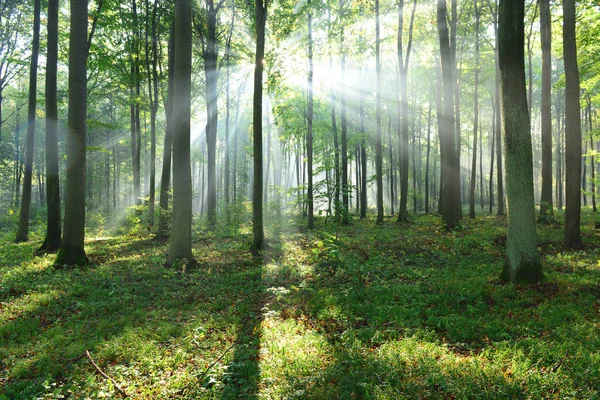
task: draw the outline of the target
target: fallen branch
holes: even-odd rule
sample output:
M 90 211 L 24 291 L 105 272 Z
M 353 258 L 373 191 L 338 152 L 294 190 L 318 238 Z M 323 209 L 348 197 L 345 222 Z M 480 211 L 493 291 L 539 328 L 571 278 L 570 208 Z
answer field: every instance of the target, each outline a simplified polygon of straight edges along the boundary
M 196 386 L 207 374 L 211 370 L 233 347 L 239 343 L 241 339 L 238 339 L 229 346 L 221 355 L 221 356 L 208 366 L 202 374 L 197 377 L 193 384 L 188 384 L 177 393 L 179 397 L 186 392 L 184 391 L 190 390 Z
M 208 249 L 209 247 L 210 249 L 209 240 L 210 239 L 205 238 L 200 238 L 191 242 L 192 243 L 204 242 Z
M 124 390 L 118 385 L 114 379 L 109 376 L 99 368 L 100 367 L 96 364 L 88 350 L 86 350 L 86 355 L 99 374 L 112 383 L 116 390 L 123 398 L 127 398 L 128 396 Z

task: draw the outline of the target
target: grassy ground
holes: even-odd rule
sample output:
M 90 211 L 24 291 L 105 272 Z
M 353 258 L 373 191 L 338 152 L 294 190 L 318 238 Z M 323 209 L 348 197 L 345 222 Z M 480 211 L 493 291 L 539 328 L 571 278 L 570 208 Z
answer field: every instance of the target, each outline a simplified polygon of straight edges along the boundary
M 32 233 L 32 243 L 12 244 L 13 230 L 0 231 L 0 398 L 119 398 L 112 383 L 99 374 L 85 355 L 87 349 L 97 364 L 132 399 L 201 398 L 313 399 L 514 398 L 600 398 L 600 243 L 590 215 L 585 215 L 583 233 L 586 247 L 579 251 L 567 251 L 561 246 L 562 227 L 558 225 L 538 228 L 546 282 L 527 287 L 501 283 L 498 278 L 503 262 L 505 219 L 482 216 L 473 222 L 465 218 L 461 231 L 444 232 L 437 217 L 421 216 L 408 225 L 399 226 L 390 220 L 384 227 L 356 220 L 348 227 L 325 226 L 321 218 L 319 231 L 307 232 L 296 219 L 275 224 L 267 236 L 272 246 L 261 260 L 253 259 L 248 250 L 251 242 L 248 226 L 232 233 L 215 235 L 193 244 L 200 268 L 186 271 L 163 269 L 167 246 L 136 230 L 136 234 L 98 231 L 88 235 L 87 252 L 94 265 L 70 270 L 51 265 L 55 256 L 31 256 L 42 237 L 41 227 Z

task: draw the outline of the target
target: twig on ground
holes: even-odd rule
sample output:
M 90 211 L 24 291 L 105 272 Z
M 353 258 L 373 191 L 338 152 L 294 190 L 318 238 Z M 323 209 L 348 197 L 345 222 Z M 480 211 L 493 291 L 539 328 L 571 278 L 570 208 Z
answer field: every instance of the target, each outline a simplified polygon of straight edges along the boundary
M 100 367 L 96 364 L 88 350 L 86 350 L 86 355 L 99 374 L 109 381 L 111 381 L 116 390 L 123 398 L 127 398 L 128 396 L 126 392 L 118 385 L 114 379 L 109 376 L 99 368 Z
M 563 357 L 551 368 L 550 372 L 554 373 L 561 367 L 568 356 L 568 350 Z
M 196 378 L 193 382 L 187 385 L 178 392 L 177 393 L 178 396 L 183 395 L 186 391 L 194 388 L 207 374 L 230 350 L 241 341 L 239 339 L 234 342 L 214 361 L 205 369 L 203 373 Z
M 209 240 L 206 238 L 200 238 L 191 242 L 193 243 L 204 242 L 208 249 L 209 247 L 210 249 Z

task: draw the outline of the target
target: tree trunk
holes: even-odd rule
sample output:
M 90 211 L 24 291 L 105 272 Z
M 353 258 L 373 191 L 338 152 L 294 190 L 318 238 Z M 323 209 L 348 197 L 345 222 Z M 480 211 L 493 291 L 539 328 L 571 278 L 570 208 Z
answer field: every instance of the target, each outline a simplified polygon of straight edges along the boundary
M 445 155 L 443 165 L 442 163 L 443 184 L 442 195 L 443 199 L 442 216 L 446 229 L 453 229 L 459 225 L 460 221 L 460 216 L 459 212 L 460 204 L 460 185 L 459 164 L 454 131 L 455 124 L 454 117 L 454 97 L 453 72 L 447 25 L 447 9 L 445 0 L 438 0 L 437 17 L 440 46 L 442 69 L 444 100 L 444 107 L 442 129 L 442 135 L 443 143 L 441 147 Z
M 234 28 L 235 18 L 235 1 L 233 4 L 232 16 L 229 34 L 227 39 L 225 52 L 226 62 L 226 73 L 225 94 L 226 98 L 225 103 L 226 110 L 225 127 L 225 153 L 224 164 L 225 162 L 224 171 L 224 199 L 227 206 L 229 206 L 230 200 L 230 184 L 231 170 L 230 163 L 231 165 L 230 156 L 231 150 L 230 139 L 230 109 L 231 105 L 230 90 L 231 64 L 231 42 Z M 227 207 L 227 217 L 229 222 L 230 207 Z
M 497 9 L 494 13 L 495 49 L 496 75 L 495 96 L 496 100 L 495 121 L 496 139 L 495 137 L 496 148 L 497 184 L 497 192 L 498 200 L 497 215 L 501 216 L 505 214 L 504 191 L 503 165 L 502 158 L 502 139 L 500 102 L 500 74 L 498 48 L 499 48 L 498 19 L 498 14 Z
M 342 223 L 346 225 L 349 223 L 349 215 L 350 211 L 349 206 L 349 191 L 350 191 L 348 183 L 348 151 L 347 128 L 346 86 L 345 81 L 346 57 L 344 46 L 344 30 L 342 25 L 340 33 L 341 70 L 341 74 L 340 85 L 341 89 L 340 93 L 341 123 L 341 173 L 342 209 Z
M 306 142 L 308 177 L 308 190 L 307 194 L 308 208 L 308 229 L 315 229 L 314 220 L 313 179 L 313 54 L 312 31 L 312 13 L 309 8 L 308 19 L 308 58 L 309 66 L 307 83 L 308 87 L 307 120 L 307 133 Z M 344 159 L 343 151 L 344 143 L 344 137 L 342 132 L 342 160 Z M 310 0 L 306 2 L 310 8 Z M 344 169 L 345 167 L 343 160 L 342 163 Z
M 57 68 L 58 46 L 58 20 L 59 0 L 48 0 L 48 36 L 46 70 L 46 175 L 47 227 L 45 240 L 38 251 L 51 252 L 59 251 L 61 241 L 61 216 L 58 159 L 58 147 L 57 130 L 58 126 L 57 115 Z
M 580 102 L 579 98 L 580 86 L 576 44 L 576 7 L 575 0 L 563 0 L 563 7 L 564 16 L 563 21 L 563 44 L 566 83 L 565 90 L 565 117 L 566 121 L 565 142 L 565 175 L 566 181 L 565 186 L 566 192 L 565 227 L 564 234 L 565 244 L 570 247 L 575 247 L 581 244 L 580 222 L 581 206 L 581 169 L 582 147 L 581 135 Z
M 174 89 L 174 64 L 175 60 L 174 23 L 171 28 L 168 47 L 168 77 L 167 100 L 165 110 L 166 123 L 164 144 L 163 149 L 163 161 L 161 177 L 160 197 L 159 202 L 160 212 L 157 233 L 158 238 L 166 238 L 169 234 L 168 229 L 169 219 L 168 205 L 169 207 L 169 195 L 172 159 L 173 125 L 173 115 L 174 111 L 173 107 Z
M 366 139 L 365 121 L 366 117 L 365 112 L 364 96 L 360 96 L 359 105 L 359 118 L 360 130 L 362 138 L 360 144 L 361 148 L 360 152 L 361 164 L 361 180 L 360 187 L 361 185 L 360 202 L 360 219 L 366 219 L 368 203 L 368 195 L 367 162 Z M 366 68 L 365 70 L 365 76 L 366 74 Z
M 71 14 L 70 21 L 69 70 L 69 102 L 67 152 L 67 187 L 64 226 L 64 234 L 60 249 L 57 256 L 56 263 L 62 265 L 81 265 L 89 263 L 84 248 L 85 222 L 86 154 L 87 87 L 87 65 L 88 49 L 87 38 L 88 16 L 88 0 L 70 0 L 70 7 Z
M 207 176 L 208 180 L 207 203 L 208 218 L 209 226 L 213 227 L 216 223 L 217 198 L 216 195 L 216 147 L 218 116 L 218 79 L 217 60 L 218 56 L 217 43 L 217 14 L 220 6 L 215 7 L 213 0 L 206 1 L 207 9 L 207 38 L 204 52 L 205 68 L 206 90 L 207 124 L 206 134 L 207 148 Z
M 377 131 L 376 144 L 376 169 L 377 191 L 377 224 L 382 224 L 384 220 L 383 191 L 383 177 L 382 154 L 382 138 L 381 115 L 381 111 L 382 107 L 381 102 L 382 93 L 381 80 L 381 68 L 380 29 L 379 0 L 375 0 L 376 26 L 376 99 L 376 127 Z
M 525 79 L 524 50 L 524 0 L 500 0 L 499 15 L 499 65 L 501 73 L 501 94 L 502 125 L 505 140 L 507 181 L 507 191 L 509 210 L 505 265 L 502 274 L 504 280 L 514 282 L 538 282 L 542 277 L 541 265 L 537 247 L 533 184 L 532 148 Z
M 175 6 L 175 34 L 173 118 L 173 202 L 172 227 L 169 251 L 166 263 L 167 267 L 179 263 L 191 265 L 196 264 L 192 254 L 191 237 L 192 207 L 192 188 L 190 164 L 191 83 L 192 61 L 192 28 L 191 23 L 192 7 L 191 0 L 177 0 Z
M 552 131 L 551 108 L 551 33 L 550 4 L 549 0 L 540 0 L 540 25 L 542 56 L 542 83 L 541 106 L 542 150 L 542 182 L 539 217 L 537 221 L 542 222 L 553 213 L 552 186 Z
M 255 253 L 259 252 L 264 248 L 265 244 L 263 220 L 263 201 L 262 197 L 263 191 L 263 175 L 262 134 L 262 115 L 263 81 L 265 37 L 265 31 L 267 15 L 267 3 L 262 0 L 257 0 L 255 3 L 256 39 L 256 50 L 254 84 L 253 111 L 253 144 L 254 166 L 253 199 L 253 243 L 252 248 Z
M 34 0 L 34 20 L 33 31 L 32 54 L 30 64 L 28 111 L 28 126 L 26 139 L 25 158 L 25 172 L 21 202 L 19 224 L 18 231 L 16 237 L 16 242 L 24 242 L 29 240 L 28 236 L 29 230 L 29 219 L 31 199 L 32 184 L 33 164 L 34 138 L 35 140 L 37 92 L 37 74 L 39 50 L 40 20 L 40 0 Z
M 431 144 L 431 120 L 432 108 L 433 106 L 431 102 L 429 102 L 428 116 L 427 139 L 426 161 L 425 172 L 425 214 L 429 214 L 430 211 L 429 206 L 429 199 L 430 195 L 429 180 L 430 160 Z
M 406 222 L 408 219 L 408 213 L 407 209 L 408 197 L 409 156 L 408 147 L 409 139 L 408 116 L 408 84 L 407 79 L 409 62 L 412 43 L 412 36 L 416 6 L 416 1 L 414 1 L 409 28 L 409 35 L 406 54 L 403 54 L 403 34 L 404 0 L 400 0 L 398 4 L 398 22 L 397 45 L 397 54 L 398 62 L 400 102 L 398 106 L 398 115 L 401 116 L 401 123 L 398 123 L 398 150 L 400 169 L 400 201 L 398 213 L 398 222 Z
M 494 169 L 495 142 L 496 134 L 496 122 L 495 124 L 496 116 L 496 111 L 497 109 L 494 102 L 494 97 L 495 96 L 491 95 L 492 103 L 493 114 L 492 129 L 490 144 L 490 156 L 491 160 L 490 165 L 490 170 L 489 193 L 489 215 L 493 214 L 494 198 L 494 181 L 493 177 Z
M 471 170 L 469 214 L 470 218 L 475 218 L 475 192 L 476 180 L 477 158 L 477 141 L 479 117 L 479 93 L 478 95 L 479 87 L 479 25 L 480 15 L 477 0 L 474 0 L 475 24 L 475 71 L 474 94 L 474 112 L 473 135 L 472 167 Z
M 149 189 L 149 226 L 154 226 L 155 192 L 156 160 L 156 117 L 158 109 L 159 94 L 158 89 L 159 79 L 157 70 L 158 54 L 157 12 L 158 6 L 158 0 L 154 0 L 152 15 L 152 44 L 151 48 L 152 60 L 151 64 L 148 59 L 148 48 L 146 52 L 146 64 L 148 75 L 148 93 L 150 100 L 151 143 L 150 166 Z M 148 0 L 146 0 L 146 4 L 147 12 L 149 12 Z
M 590 96 L 588 91 L 587 96 L 587 117 L 590 149 L 592 153 L 590 157 L 591 183 L 591 192 L 593 212 L 597 213 L 596 194 L 595 169 L 594 144 L 593 131 L 592 116 L 591 101 Z

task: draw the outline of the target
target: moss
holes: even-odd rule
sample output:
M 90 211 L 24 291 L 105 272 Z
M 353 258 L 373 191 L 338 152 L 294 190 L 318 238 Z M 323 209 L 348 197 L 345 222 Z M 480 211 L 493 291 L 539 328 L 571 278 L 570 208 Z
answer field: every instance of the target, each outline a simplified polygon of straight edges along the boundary
M 79 266 L 84 266 L 89 264 L 89 260 L 86 255 L 83 246 L 74 246 L 63 243 L 58 253 L 55 263 L 56 265 Z

